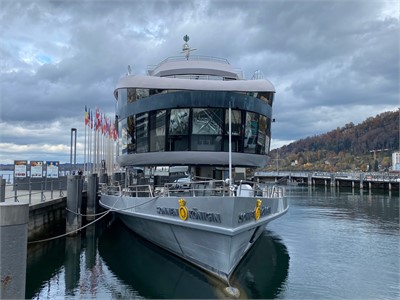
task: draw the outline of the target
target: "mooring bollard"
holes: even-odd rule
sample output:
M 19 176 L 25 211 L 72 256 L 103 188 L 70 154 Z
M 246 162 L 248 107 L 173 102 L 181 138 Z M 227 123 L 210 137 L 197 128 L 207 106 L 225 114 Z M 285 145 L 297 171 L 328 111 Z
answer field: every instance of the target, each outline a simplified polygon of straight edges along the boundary
M 0 206 L 0 266 L 1 286 L 0 299 L 25 299 L 27 253 L 28 225 L 29 219 L 29 203 L 7 202 L 2 202 Z
M 81 176 L 77 175 L 69 175 L 67 179 L 67 204 L 66 227 L 66 232 L 73 232 L 70 234 L 74 235 L 77 234 L 76 230 L 81 227 L 82 222 L 81 221 L 81 217 L 80 212 L 81 214 L 82 192 L 83 184 Z
M 93 216 L 96 212 L 97 193 L 98 189 L 98 178 L 96 173 L 92 174 L 87 175 L 88 182 L 87 189 L 87 215 L 89 215 L 85 218 L 88 220 L 93 220 L 96 218 Z
M 0 179 L 0 202 L 5 202 L 5 194 L 6 180 L 1 178 Z

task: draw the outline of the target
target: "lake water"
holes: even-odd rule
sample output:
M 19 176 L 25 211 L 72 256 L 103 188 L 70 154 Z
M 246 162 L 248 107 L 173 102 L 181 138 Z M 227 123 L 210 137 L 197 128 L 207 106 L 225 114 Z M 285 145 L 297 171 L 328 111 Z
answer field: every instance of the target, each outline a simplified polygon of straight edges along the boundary
M 399 263 L 400 238 L 399 229 L 399 193 L 341 190 L 326 188 L 291 187 L 287 192 L 290 202 L 290 210 L 285 216 L 270 223 L 261 237 L 235 271 L 231 284 L 240 290 L 242 298 L 333 299 L 396 299 L 400 298 Z M 140 238 L 128 230 L 121 222 L 110 220 L 88 227 L 82 236 L 65 238 L 46 243 L 29 246 L 28 253 L 27 282 L 26 297 L 35 299 L 78 298 L 130 299 L 135 298 L 225 298 L 223 285 L 198 269 Z

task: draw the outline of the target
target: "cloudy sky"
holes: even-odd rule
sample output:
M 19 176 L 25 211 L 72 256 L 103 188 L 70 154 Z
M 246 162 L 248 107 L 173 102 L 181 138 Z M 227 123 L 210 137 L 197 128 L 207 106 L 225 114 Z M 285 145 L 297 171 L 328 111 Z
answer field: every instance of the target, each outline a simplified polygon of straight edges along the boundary
M 190 35 L 190 46 L 197 49 L 196 54 L 227 58 L 234 67 L 242 70 L 246 78 L 250 79 L 255 71 L 260 70 L 275 86 L 277 91 L 273 111 L 276 121 L 273 125 L 272 149 L 296 140 L 326 132 L 351 122 L 358 124 L 367 118 L 399 107 L 399 1 L 375 0 L 315 0 L 291 1 L 275 0 L 253 1 L 110 1 L 30 1 L 0 0 L 0 163 L 11 163 L 18 159 L 70 162 L 70 131 L 73 126 L 78 129 L 77 162 L 83 162 L 85 129 L 84 122 L 84 105 L 93 109 L 98 106 L 104 114 L 113 116 L 115 107 L 113 92 L 118 79 L 126 73 L 129 64 L 135 74 L 145 74 L 148 65 L 155 65 L 167 57 L 180 55 L 184 34 Z

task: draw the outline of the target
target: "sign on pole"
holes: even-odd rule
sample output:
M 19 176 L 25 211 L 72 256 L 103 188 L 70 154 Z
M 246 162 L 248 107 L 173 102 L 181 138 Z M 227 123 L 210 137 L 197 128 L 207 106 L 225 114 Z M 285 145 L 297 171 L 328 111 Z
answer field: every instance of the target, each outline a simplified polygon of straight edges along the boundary
M 47 166 L 47 178 L 58 178 L 59 170 L 59 161 L 48 161 L 46 162 Z
M 31 177 L 34 178 L 41 178 L 43 175 L 43 161 L 32 161 L 30 162 L 31 170 Z
M 26 177 L 27 173 L 27 160 L 15 160 L 14 163 L 14 177 L 18 177 L 22 178 Z

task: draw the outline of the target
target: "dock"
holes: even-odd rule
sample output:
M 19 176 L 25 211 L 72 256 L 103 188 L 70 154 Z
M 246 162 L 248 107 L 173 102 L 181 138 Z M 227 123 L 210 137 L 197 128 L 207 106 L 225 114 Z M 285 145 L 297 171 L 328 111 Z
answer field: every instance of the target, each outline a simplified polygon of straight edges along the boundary
M 51 228 L 54 229 L 55 226 L 65 226 L 65 221 L 67 201 L 67 194 L 66 190 L 15 190 L 13 184 L 9 184 L 5 186 L 5 197 L 4 202 L 9 203 L 16 202 L 29 204 L 28 241 L 35 239 L 35 237 L 43 236 L 43 234 Z
M 53 181 L 47 186 L 48 180 L 35 182 L 29 181 L 28 185 L 19 184 L 15 182 L 6 184 L 6 179 L 0 179 L 0 257 L 0 275 L 2 282 L 0 293 L 0 298 L 24 298 L 25 293 L 27 250 L 29 244 L 35 244 L 65 236 L 74 236 L 86 226 L 82 226 L 83 213 L 90 212 L 90 217 L 95 220 L 89 225 L 96 221 L 94 213 L 97 194 L 97 175 L 93 174 L 87 178 L 87 185 L 84 177 L 76 175 L 66 177 L 64 181 L 60 180 L 57 190 Z M 89 220 L 85 216 L 85 221 Z
M 387 173 L 389 172 L 382 173 L 376 172 L 372 173 L 356 172 L 303 172 L 281 171 L 274 171 L 270 172 L 260 171 L 254 173 L 254 179 L 260 182 L 271 182 L 292 185 L 320 186 L 345 187 L 373 190 L 375 189 L 393 191 L 400 191 L 400 173 Z

